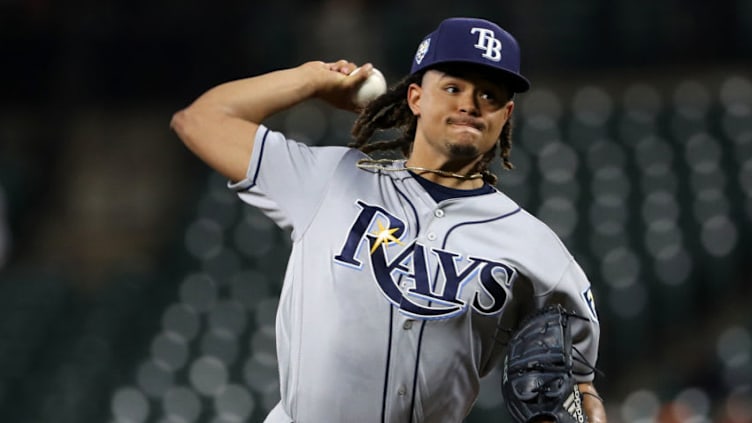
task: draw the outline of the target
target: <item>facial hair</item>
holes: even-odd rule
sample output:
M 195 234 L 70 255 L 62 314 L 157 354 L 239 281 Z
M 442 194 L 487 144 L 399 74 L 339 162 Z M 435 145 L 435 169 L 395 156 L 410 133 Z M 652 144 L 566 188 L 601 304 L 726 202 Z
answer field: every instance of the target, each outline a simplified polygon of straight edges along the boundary
M 476 146 L 472 144 L 458 144 L 450 143 L 448 146 L 449 150 L 453 157 L 464 158 L 473 158 L 479 156 L 480 152 Z

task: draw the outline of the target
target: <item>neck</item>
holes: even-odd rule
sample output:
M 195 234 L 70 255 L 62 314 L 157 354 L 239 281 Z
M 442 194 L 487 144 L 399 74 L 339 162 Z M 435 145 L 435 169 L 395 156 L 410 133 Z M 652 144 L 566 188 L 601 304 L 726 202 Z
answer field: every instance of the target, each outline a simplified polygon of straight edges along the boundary
M 481 174 L 473 171 L 475 164 L 475 160 L 471 164 L 461 165 L 453 165 L 450 163 L 426 163 L 410 158 L 405 164 L 406 169 L 410 170 L 424 178 L 435 183 L 451 188 L 460 189 L 474 189 L 482 187 L 484 182 Z

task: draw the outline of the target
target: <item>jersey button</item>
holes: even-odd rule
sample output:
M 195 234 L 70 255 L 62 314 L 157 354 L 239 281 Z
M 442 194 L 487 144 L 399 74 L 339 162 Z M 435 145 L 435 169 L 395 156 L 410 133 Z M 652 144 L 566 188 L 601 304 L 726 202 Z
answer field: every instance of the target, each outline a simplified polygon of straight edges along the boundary
M 436 209 L 434 213 L 435 217 L 440 218 L 444 216 L 445 214 L 445 212 L 441 209 Z
M 406 320 L 403 324 L 403 329 L 408 330 L 412 328 L 413 322 L 412 320 Z
M 436 239 L 437 237 L 435 233 L 431 233 L 427 234 L 427 239 L 431 241 L 437 240 Z
M 398 390 L 398 395 L 400 396 L 404 396 L 406 393 L 406 388 L 404 386 L 400 386 Z

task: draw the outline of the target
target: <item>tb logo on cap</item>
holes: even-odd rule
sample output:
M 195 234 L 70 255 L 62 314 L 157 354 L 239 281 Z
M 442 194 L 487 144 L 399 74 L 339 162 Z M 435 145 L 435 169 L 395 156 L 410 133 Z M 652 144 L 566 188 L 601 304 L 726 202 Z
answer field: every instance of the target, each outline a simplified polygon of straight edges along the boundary
M 478 39 L 474 47 L 485 51 L 482 56 L 490 60 L 497 62 L 501 60 L 501 41 L 494 36 L 494 32 L 492 30 L 485 28 L 475 27 L 470 30 L 471 34 L 478 34 Z

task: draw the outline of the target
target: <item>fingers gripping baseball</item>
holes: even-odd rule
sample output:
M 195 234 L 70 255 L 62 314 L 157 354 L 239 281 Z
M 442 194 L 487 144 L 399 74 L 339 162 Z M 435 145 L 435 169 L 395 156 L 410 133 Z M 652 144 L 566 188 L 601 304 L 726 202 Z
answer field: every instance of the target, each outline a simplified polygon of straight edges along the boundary
M 307 64 L 315 69 L 319 77 L 317 84 L 316 96 L 336 107 L 352 111 L 358 111 L 369 101 L 386 91 L 386 83 L 382 74 L 369 63 L 358 67 L 355 63 L 344 60 L 333 62 L 311 62 Z
M 378 97 L 387 92 L 387 83 L 383 75 L 379 70 L 372 66 L 368 68 L 364 67 L 357 68 L 350 74 L 350 78 L 356 78 L 358 73 L 365 73 L 369 76 L 363 81 L 358 83 L 356 91 L 352 94 L 352 98 L 357 107 L 363 108 Z
M 333 71 L 341 73 L 345 75 L 349 75 L 358 67 L 355 63 L 342 59 L 335 62 L 327 64 L 328 68 Z

